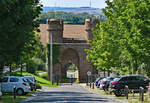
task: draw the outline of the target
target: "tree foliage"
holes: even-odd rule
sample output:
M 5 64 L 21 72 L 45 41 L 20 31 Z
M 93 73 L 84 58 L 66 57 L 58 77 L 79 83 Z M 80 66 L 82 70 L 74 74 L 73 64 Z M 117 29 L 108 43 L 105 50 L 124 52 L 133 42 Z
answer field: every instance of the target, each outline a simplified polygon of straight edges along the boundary
M 101 22 L 98 29 L 94 30 L 94 40 L 90 42 L 92 49 L 88 50 L 87 49 L 88 54 L 87 59 L 92 62 L 96 66 L 101 69 L 106 68 L 108 69 L 112 68 L 117 71 L 119 71 L 123 73 L 131 73 L 133 67 L 134 69 L 134 73 L 140 73 L 140 69 L 145 69 L 145 72 L 150 67 L 146 66 L 150 61 L 150 15 L 149 13 L 150 9 L 150 5 L 149 7 L 150 1 L 148 0 L 118 0 L 109 1 L 111 0 L 106 0 L 107 5 L 105 9 L 103 9 L 104 14 L 108 17 L 106 22 Z M 143 64 L 145 65 L 145 67 L 141 68 Z
M 41 6 L 39 2 L 39 0 L 0 0 L 0 25 L 0 59 L 0 65 L 6 65 L 11 64 L 15 62 L 17 62 L 21 60 L 23 54 L 27 51 L 28 53 L 30 52 L 29 45 L 29 44 L 32 45 L 31 41 L 32 42 L 33 41 L 35 32 L 36 31 L 38 26 L 39 26 L 40 20 L 38 19 L 39 15 L 41 12 Z

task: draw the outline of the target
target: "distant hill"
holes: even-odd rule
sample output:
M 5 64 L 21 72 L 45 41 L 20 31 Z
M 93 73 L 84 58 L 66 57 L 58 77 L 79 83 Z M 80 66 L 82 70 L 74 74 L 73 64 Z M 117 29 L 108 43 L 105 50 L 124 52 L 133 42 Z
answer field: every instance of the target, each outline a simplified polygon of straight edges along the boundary
M 86 13 L 97 15 L 103 15 L 102 10 L 98 8 L 82 7 L 43 7 L 43 12 L 56 11 L 61 11 L 68 12 L 77 13 L 75 14 L 79 13 L 88 12 Z

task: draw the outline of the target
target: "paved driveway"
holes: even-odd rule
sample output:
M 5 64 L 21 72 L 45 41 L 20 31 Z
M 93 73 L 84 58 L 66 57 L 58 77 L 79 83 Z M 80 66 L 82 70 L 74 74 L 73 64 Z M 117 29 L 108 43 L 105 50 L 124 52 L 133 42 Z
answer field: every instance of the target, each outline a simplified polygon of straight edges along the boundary
M 47 87 L 43 87 L 41 91 L 37 92 L 34 96 L 30 97 L 20 103 L 124 103 L 123 101 L 119 101 L 112 98 L 108 98 L 98 94 L 95 94 L 91 92 L 87 89 L 81 85 L 79 84 L 75 84 L 73 85 L 64 85 L 57 87 L 53 88 Z

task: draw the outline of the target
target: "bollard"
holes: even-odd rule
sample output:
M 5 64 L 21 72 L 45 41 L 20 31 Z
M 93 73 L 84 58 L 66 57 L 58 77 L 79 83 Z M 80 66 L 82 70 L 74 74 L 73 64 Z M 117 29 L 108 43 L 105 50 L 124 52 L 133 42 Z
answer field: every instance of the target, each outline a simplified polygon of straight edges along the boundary
M 16 99 L 16 86 L 14 86 L 14 99 Z
M 88 85 L 89 87 L 90 80 L 89 79 L 89 75 L 88 77 Z
M 149 98 L 150 96 L 150 88 L 149 86 L 148 90 Z
M 59 79 L 57 75 L 57 85 L 59 85 Z
M 132 92 L 133 95 L 132 95 L 134 98 L 134 91 L 133 89 Z
M 86 86 L 88 86 L 88 76 L 87 74 Z
M 125 87 L 125 94 L 127 100 L 128 98 L 128 89 L 129 89 L 127 85 Z
M 148 92 L 150 98 L 150 83 L 149 81 Z
M 140 101 L 144 101 L 144 88 L 142 87 L 140 87 L 140 94 L 139 92 L 140 98 L 139 99 Z
M 91 82 L 91 75 L 90 77 L 90 89 L 92 85 Z
M 94 89 L 94 83 L 93 81 L 92 89 Z
M 72 78 L 70 78 L 70 82 L 72 86 Z

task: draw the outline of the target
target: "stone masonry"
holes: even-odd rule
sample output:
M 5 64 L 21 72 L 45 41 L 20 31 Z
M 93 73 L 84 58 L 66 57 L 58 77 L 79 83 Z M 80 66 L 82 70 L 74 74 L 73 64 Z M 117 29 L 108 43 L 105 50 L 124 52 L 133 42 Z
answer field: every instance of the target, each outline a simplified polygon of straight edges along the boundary
M 86 58 L 86 54 L 85 50 L 90 48 L 90 46 L 88 42 L 88 40 L 92 40 L 93 39 L 92 30 L 91 30 L 98 22 L 99 21 L 95 22 L 95 21 L 93 22 L 89 19 L 85 20 L 85 39 L 75 38 L 65 38 L 63 37 L 64 25 L 62 20 L 53 19 L 49 19 L 45 25 L 48 25 L 47 31 L 48 29 L 48 33 L 45 37 L 44 34 L 39 35 L 46 40 L 43 41 L 45 42 L 49 42 L 50 38 L 49 34 L 50 35 L 54 36 L 53 37 L 52 39 L 53 43 L 59 44 L 60 46 L 60 55 L 59 59 L 60 63 L 54 65 L 53 69 L 53 73 L 59 75 L 59 77 L 63 78 L 64 75 L 66 75 L 66 65 L 70 62 L 74 64 L 78 67 L 79 75 L 79 81 L 81 82 L 85 82 L 86 80 L 88 70 L 89 71 L 93 72 L 93 68 L 92 64 L 87 61 Z

